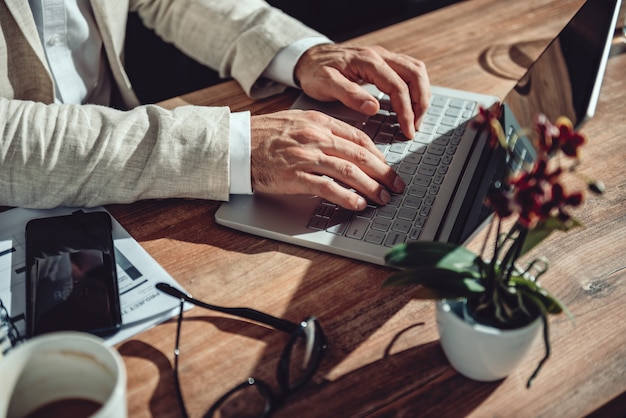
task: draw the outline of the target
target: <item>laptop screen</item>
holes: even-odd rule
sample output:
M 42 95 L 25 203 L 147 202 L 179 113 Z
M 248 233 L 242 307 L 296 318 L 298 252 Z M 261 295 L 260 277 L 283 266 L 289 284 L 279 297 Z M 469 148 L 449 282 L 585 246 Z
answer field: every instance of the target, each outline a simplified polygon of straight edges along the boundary
M 594 114 L 602 81 L 621 0 L 589 0 L 583 5 L 570 22 L 551 43 L 520 80 L 504 101 L 516 118 L 519 125 L 526 128 L 534 126 L 534 117 L 539 113 L 543 113 L 553 122 L 560 116 L 567 116 L 575 127 L 579 127 Z
M 543 113 L 554 123 L 559 116 L 567 116 L 577 129 L 594 114 L 604 73 L 621 0 L 588 0 L 531 66 L 503 101 L 501 122 L 506 135 L 510 139 L 514 133 L 521 134 L 523 128 L 533 128 L 537 114 Z M 489 187 L 499 182 L 511 171 L 515 171 L 534 162 L 536 153 L 529 139 L 521 135 L 514 144 L 511 159 L 503 153 L 486 151 L 479 166 L 483 169 L 475 173 L 483 180 L 474 182 L 463 207 L 464 218 L 460 218 L 453 229 L 449 241 L 457 243 L 466 242 L 490 216 L 491 211 L 480 198 L 476 199 L 471 196 L 485 196 Z

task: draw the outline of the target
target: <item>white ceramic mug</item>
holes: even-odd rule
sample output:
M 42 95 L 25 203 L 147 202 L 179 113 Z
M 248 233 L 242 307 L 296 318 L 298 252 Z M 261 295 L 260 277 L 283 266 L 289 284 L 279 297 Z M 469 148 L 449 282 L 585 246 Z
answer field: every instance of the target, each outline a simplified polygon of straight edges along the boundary
M 64 408 L 88 405 L 94 402 L 100 405 L 92 416 L 99 418 L 127 418 L 126 381 L 126 372 L 122 358 L 116 350 L 105 345 L 102 339 L 85 333 L 73 332 L 56 332 L 35 337 L 11 350 L 4 358 L 0 359 L 0 417 L 26 417 L 43 407 L 65 402 Z

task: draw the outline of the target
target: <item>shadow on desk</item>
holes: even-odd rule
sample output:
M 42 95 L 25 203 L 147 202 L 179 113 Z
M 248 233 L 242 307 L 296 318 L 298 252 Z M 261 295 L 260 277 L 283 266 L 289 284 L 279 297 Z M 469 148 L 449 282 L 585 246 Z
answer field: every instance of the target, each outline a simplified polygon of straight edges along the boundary
M 204 276 L 195 278 L 193 269 L 172 276 L 184 287 L 192 289 L 195 296 L 209 303 L 232 306 L 228 299 L 296 322 L 312 314 L 317 316 L 329 340 L 329 349 L 314 380 L 286 402 L 284 416 L 297 412 L 300 417 L 308 411 L 315 416 L 351 416 L 374 412 L 382 407 L 415 409 L 417 401 L 420 410 L 441 409 L 438 400 L 456 391 L 471 391 L 472 397 L 464 406 L 470 411 L 495 388 L 498 384 L 467 385 L 467 379 L 458 376 L 448 364 L 435 336 L 432 303 L 414 301 L 409 293 L 401 289 L 381 289 L 381 284 L 390 269 L 261 238 L 215 225 L 214 214 L 219 202 L 175 201 L 141 202 L 124 206 L 123 216 L 117 218 L 123 226 L 128 223 L 134 226 L 129 231 L 167 271 L 174 272 L 180 267 L 161 262 L 172 257 L 170 253 L 185 254 L 185 265 L 193 265 Z M 187 314 L 183 329 L 181 359 L 200 365 L 193 370 L 193 377 L 180 377 L 192 411 L 205 409 L 222 394 L 249 376 L 267 381 L 276 389 L 274 373 L 285 339 L 284 334 L 256 324 L 227 317 L 206 316 L 206 311 L 196 307 Z M 147 356 L 159 369 L 159 382 L 150 400 L 150 407 L 162 412 L 160 405 L 167 399 L 170 410 L 176 403 L 170 364 L 163 364 L 162 356 L 172 357 L 175 333 L 175 320 L 160 326 L 167 328 L 166 353 L 142 349 L 133 354 L 136 342 L 125 343 L 119 350 L 126 356 Z M 355 391 L 358 387 L 358 402 L 344 403 L 341 394 Z M 264 303 L 273 298 L 283 301 L 285 305 L 268 307 Z M 409 309 L 408 319 L 397 320 L 397 312 Z M 204 358 L 195 358 L 194 348 L 205 350 Z M 289 296 L 281 297 L 266 292 L 273 288 Z M 246 365 L 229 369 L 226 363 Z M 256 277 L 255 270 L 264 271 L 264 277 Z M 252 344 L 263 344 L 257 349 L 248 348 Z M 110 207 L 111 212 L 116 216 L 116 207 Z
M 326 380 L 305 388 L 291 399 L 285 407 L 277 412 L 277 417 L 308 416 L 304 411 L 313 411 L 310 416 L 335 416 L 408 417 L 419 416 L 456 417 L 468 415 L 496 390 L 501 382 L 485 383 L 473 382 L 460 375 L 450 367 L 437 340 L 392 354 L 387 353 L 380 359 L 331 381 Z M 342 399 L 350 399 L 351 403 L 347 406 Z M 357 412 L 353 407 L 357 404 L 361 407 Z M 413 327 L 419 327 L 424 323 L 417 323 Z M 394 343 L 395 337 L 389 347 Z
M 470 382 L 455 372 L 448 364 L 438 342 L 432 342 L 391 354 L 394 339 L 390 344 L 385 355 L 379 360 L 357 369 L 335 380 L 318 379 L 310 383 L 299 392 L 291 396 L 284 407 L 276 411 L 275 416 L 360 416 L 366 414 L 372 416 L 464 416 L 469 414 L 487 398 L 499 386 L 500 382 L 488 383 Z M 159 372 L 158 383 L 150 398 L 149 405 L 152 416 L 162 416 L 165 410 L 173 416 L 177 414 L 173 375 L 171 365 L 167 357 L 157 349 L 139 341 L 131 340 L 120 346 L 119 351 L 124 357 L 138 357 L 151 363 Z M 185 342 L 181 340 L 181 382 L 183 393 L 188 395 L 194 391 L 186 387 L 195 385 L 210 386 L 213 370 L 190 365 L 190 360 L 185 361 L 183 357 L 193 357 L 186 349 Z M 193 317 L 192 321 L 205 322 L 227 332 L 245 334 L 246 338 L 260 339 L 260 333 L 251 329 L 259 327 L 243 321 L 219 317 Z M 272 369 L 276 364 L 277 350 L 273 347 L 271 354 L 260 360 L 258 365 L 267 365 L 258 368 L 252 376 L 272 383 Z M 349 406 L 341 401 L 348 398 L 353 401 Z M 273 341 L 267 346 L 276 347 L 278 341 Z M 361 407 L 359 411 L 354 410 L 355 403 Z M 204 334 L 210 342 L 210 333 Z M 208 402 L 202 409 L 210 407 Z M 329 367 L 323 363 L 322 369 Z M 417 322 L 414 327 L 423 325 Z M 242 376 L 241 381 L 248 377 Z

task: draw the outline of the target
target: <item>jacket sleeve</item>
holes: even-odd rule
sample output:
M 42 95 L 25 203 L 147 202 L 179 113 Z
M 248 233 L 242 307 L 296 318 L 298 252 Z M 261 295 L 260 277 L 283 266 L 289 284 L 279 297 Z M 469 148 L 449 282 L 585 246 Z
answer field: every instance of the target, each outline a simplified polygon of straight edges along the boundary
M 229 109 L 222 107 L 205 107 L 185 106 L 172 110 L 150 105 L 124 111 L 93 105 L 47 105 L 41 103 L 0 98 L 0 205 L 45 208 L 60 206 L 94 206 L 112 203 L 127 203 L 143 199 L 176 197 L 227 200 L 229 189 Z
M 174 44 L 181 50 L 198 61 L 218 71 L 222 77 L 231 77 L 237 80 L 247 94 L 254 98 L 266 97 L 284 90 L 285 86 L 260 79 L 263 72 L 277 53 L 283 48 L 300 39 L 322 35 L 261 0 L 185 0 L 169 1 L 147 0 L 131 0 L 130 7 L 132 11 L 137 11 L 146 26 L 151 28 L 166 41 Z

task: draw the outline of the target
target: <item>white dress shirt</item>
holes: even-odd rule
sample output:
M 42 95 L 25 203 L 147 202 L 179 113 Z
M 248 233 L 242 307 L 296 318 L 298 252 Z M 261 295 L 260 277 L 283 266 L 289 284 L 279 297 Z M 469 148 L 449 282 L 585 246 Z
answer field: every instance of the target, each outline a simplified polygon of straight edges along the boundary
M 102 42 L 89 1 L 83 0 L 29 0 L 30 5 L 55 85 L 55 102 L 70 104 L 90 104 L 109 105 L 111 96 L 111 81 Z M 236 112 L 231 114 L 230 125 L 230 194 L 252 194 L 250 160 L 250 112 Z M 292 44 L 278 53 L 262 76 L 292 87 L 297 87 L 294 78 L 295 65 L 305 51 L 315 45 L 332 42 L 327 38 L 321 37 L 303 39 Z

